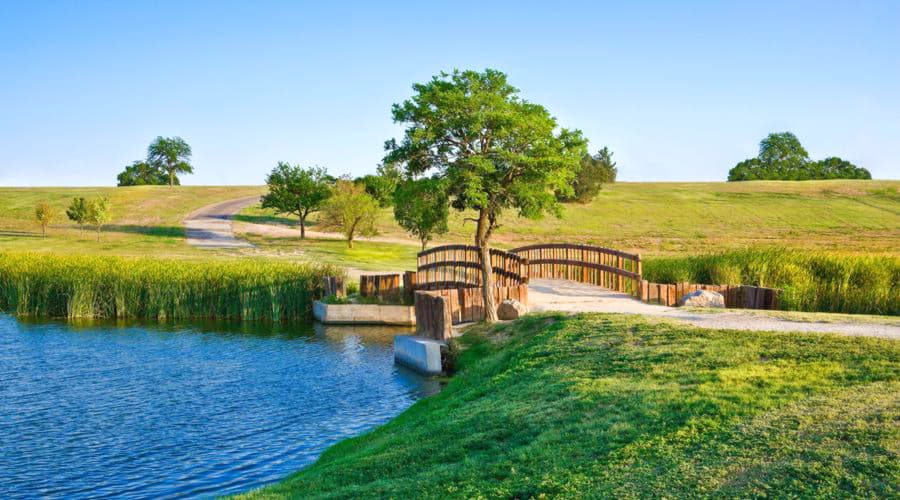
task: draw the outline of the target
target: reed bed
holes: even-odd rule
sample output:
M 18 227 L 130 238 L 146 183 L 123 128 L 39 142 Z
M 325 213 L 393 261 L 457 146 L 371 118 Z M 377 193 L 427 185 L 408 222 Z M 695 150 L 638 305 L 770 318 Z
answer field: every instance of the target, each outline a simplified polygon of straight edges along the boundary
M 746 249 L 692 257 L 663 257 L 646 259 L 643 268 L 645 280 L 663 283 L 687 282 L 711 284 L 742 284 L 782 288 L 781 308 L 802 311 L 900 315 L 900 258 L 893 256 L 867 256 L 770 248 L 751 248 Z
M 66 318 L 141 318 L 162 320 L 176 319 L 283 320 L 307 319 L 322 277 L 343 273 L 335 266 L 269 261 L 253 259 L 205 261 L 65 255 L 0 253 L 0 309 L 24 316 Z

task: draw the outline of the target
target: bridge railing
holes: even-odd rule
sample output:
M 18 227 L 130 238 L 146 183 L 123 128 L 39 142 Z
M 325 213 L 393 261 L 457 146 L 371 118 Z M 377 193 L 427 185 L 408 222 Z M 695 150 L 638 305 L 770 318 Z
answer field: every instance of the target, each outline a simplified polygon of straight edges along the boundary
M 640 297 L 640 285 L 642 278 L 641 255 L 628 253 L 613 249 L 587 245 L 563 243 L 548 243 L 520 247 L 509 251 L 526 259 L 527 263 L 527 276 L 534 278 L 566 279 L 596 285 Z
M 417 257 L 416 290 L 432 290 L 477 287 L 482 285 L 481 264 L 481 256 L 479 247 L 468 245 L 445 245 L 420 252 Z M 518 286 L 528 283 L 527 260 L 516 254 L 498 249 L 490 249 L 490 255 L 494 285 L 499 287 Z

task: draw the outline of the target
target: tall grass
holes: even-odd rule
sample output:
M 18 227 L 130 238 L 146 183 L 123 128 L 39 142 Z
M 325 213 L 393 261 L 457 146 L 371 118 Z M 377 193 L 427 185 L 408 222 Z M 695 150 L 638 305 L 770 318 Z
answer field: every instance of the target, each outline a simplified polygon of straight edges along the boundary
M 224 319 L 261 320 L 306 319 L 308 315 L 315 292 L 323 276 L 340 273 L 334 266 L 265 261 L 257 259 L 212 261 L 35 254 L 0 253 L 0 309 L 25 316 L 74 318 Z
M 643 269 L 646 280 L 663 283 L 687 282 L 711 284 L 742 284 L 780 288 L 784 290 L 781 301 L 782 307 L 788 310 L 900 315 L 900 258 L 891 256 L 865 256 L 771 248 L 753 248 L 693 257 L 664 257 L 646 259 Z

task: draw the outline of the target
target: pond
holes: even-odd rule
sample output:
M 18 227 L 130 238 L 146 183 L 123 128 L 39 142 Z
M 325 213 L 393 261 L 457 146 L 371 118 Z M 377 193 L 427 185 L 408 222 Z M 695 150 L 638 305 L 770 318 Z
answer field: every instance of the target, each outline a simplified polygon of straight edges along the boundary
M 357 435 L 396 416 L 417 399 L 440 391 L 438 382 L 417 375 L 393 364 L 392 337 L 403 330 L 373 327 L 324 327 L 320 325 L 246 325 L 199 323 L 173 325 L 118 323 L 25 322 L 0 314 L 0 498 L 79 497 L 179 498 L 201 497 L 245 491 L 275 481 L 314 461 L 325 448 L 347 437 Z

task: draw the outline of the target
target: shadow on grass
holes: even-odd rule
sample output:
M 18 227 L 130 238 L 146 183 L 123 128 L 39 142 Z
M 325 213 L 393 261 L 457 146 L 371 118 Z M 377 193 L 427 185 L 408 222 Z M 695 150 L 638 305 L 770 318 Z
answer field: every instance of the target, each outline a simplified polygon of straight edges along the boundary
M 0 230 L 0 237 L 6 236 L 9 237 L 23 237 L 38 238 L 42 236 L 41 233 L 35 232 L 24 231 L 8 230 Z
M 129 234 L 137 234 L 151 236 L 174 238 L 178 238 L 185 237 L 185 228 L 178 226 L 151 226 L 129 225 L 107 225 L 102 227 L 104 232 L 117 232 Z
M 230 219 L 237 221 L 256 224 L 280 224 L 299 227 L 299 220 L 281 216 L 260 216 L 252 215 L 237 214 L 230 216 Z M 306 224 L 307 228 L 314 226 L 315 224 L 308 221 Z

